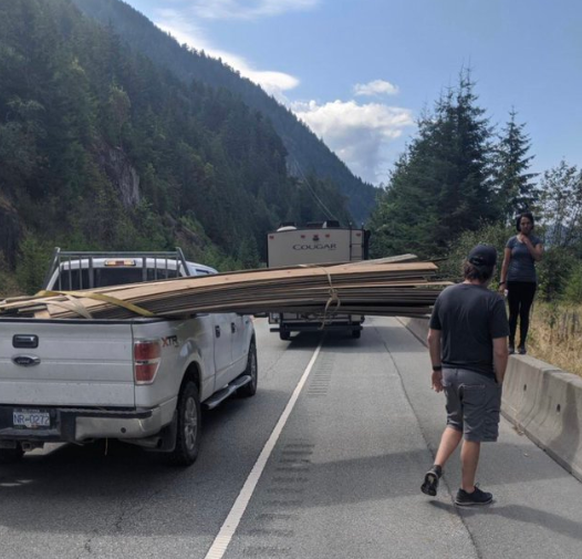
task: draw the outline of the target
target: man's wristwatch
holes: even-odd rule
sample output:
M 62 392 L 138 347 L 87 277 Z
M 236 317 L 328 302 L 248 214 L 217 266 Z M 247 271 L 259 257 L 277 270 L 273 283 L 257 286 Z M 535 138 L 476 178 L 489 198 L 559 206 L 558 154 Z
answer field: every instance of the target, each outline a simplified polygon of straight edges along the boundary
M 438 372 L 436 371 L 441 371 L 442 369 L 442 365 L 433 365 L 432 368 L 433 371 Z

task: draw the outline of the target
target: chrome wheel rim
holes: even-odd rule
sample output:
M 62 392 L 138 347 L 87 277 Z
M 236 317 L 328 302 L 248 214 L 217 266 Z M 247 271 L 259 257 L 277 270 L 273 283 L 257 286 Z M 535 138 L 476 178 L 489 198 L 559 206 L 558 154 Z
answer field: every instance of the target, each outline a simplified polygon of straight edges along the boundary
M 250 369 L 251 383 L 254 389 L 255 386 L 256 388 L 257 382 L 257 360 L 256 353 L 255 351 L 251 351 L 250 358 Z
M 185 442 L 188 449 L 193 450 L 196 445 L 198 426 L 198 421 L 197 406 L 193 397 L 187 398 L 184 415 L 184 430 Z

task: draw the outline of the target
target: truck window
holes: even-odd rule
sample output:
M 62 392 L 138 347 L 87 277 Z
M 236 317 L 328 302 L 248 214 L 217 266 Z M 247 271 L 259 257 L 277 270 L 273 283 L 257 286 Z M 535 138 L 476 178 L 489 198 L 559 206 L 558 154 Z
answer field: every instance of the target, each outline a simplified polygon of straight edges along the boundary
M 93 287 L 103 287 L 143 282 L 143 272 L 142 268 L 135 268 L 113 267 L 111 268 L 93 268 L 94 280 Z M 84 269 L 79 273 L 78 269 L 70 272 L 66 269 L 61 271 L 60 278 L 53 288 L 66 291 L 71 290 L 87 289 L 90 287 L 89 278 L 89 269 Z M 146 274 L 147 276 L 146 281 L 152 281 L 177 277 L 176 270 L 156 269 L 148 268 Z

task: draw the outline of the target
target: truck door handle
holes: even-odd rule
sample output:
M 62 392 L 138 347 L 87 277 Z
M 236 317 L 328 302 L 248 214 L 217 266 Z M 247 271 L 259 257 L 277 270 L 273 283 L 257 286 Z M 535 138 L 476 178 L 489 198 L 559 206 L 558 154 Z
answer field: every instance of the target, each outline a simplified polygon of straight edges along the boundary
M 221 333 L 220 326 L 215 326 L 215 331 L 216 337 L 220 337 Z
M 236 332 L 236 326 L 234 322 L 231 322 L 231 332 L 234 333 Z
M 13 335 L 13 348 L 28 348 L 32 349 L 34 348 L 38 348 L 39 343 L 39 339 L 37 335 L 20 334 L 22 335 Z

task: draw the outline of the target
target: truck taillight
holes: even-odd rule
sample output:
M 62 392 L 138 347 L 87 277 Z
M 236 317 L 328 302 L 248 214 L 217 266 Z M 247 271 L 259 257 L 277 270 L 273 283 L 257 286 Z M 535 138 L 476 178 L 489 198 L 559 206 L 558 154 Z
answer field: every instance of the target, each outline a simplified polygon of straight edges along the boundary
M 139 340 L 134 343 L 134 376 L 136 384 L 151 384 L 154 380 L 160 364 L 161 358 L 161 340 Z

